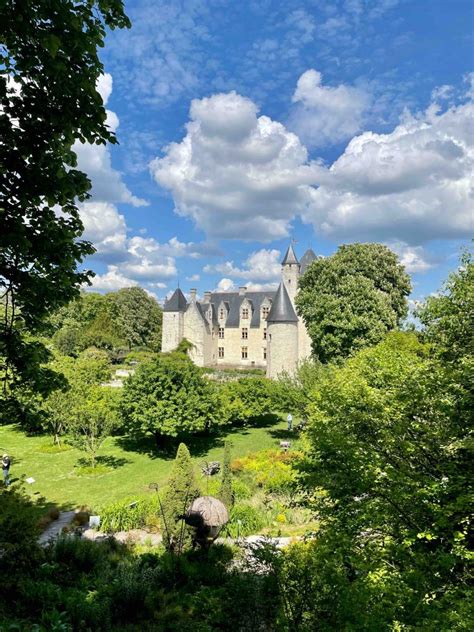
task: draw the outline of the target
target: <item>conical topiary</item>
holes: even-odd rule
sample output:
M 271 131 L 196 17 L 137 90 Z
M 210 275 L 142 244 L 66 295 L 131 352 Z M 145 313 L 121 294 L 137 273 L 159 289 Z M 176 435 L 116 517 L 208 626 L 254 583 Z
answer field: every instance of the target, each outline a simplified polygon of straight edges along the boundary
M 162 511 L 163 543 L 167 549 L 178 553 L 191 544 L 193 532 L 184 522 L 183 517 L 188 507 L 199 495 L 199 490 L 195 482 L 193 465 L 189 451 L 185 444 L 181 443 L 178 448 L 176 456 L 168 482 L 168 488 L 163 501 Z
M 231 446 L 230 442 L 226 441 L 224 447 L 224 454 L 222 476 L 221 484 L 219 494 L 219 498 L 224 504 L 229 512 L 234 503 L 234 493 L 232 483 L 231 460 Z

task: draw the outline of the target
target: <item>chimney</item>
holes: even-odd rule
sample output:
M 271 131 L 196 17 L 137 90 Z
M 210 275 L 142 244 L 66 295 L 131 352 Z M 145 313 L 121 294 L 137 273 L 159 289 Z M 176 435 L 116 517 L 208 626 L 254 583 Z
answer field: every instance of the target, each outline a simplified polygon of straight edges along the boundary
M 197 302 L 196 301 L 196 296 L 197 290 L 196 288 L 192 288 L 190 291 L 190 301 L 193 303 Z
M 204 301 L 205 303 L 209 303 L 211 298 L 211 291 L 205 291 L 204 294 Z
M 239 295 L 241 295 L 241 296 L 245 295 L 246 291 L 247 291 L 247 287 L 246 286 L 243 286 L 239 287 Z

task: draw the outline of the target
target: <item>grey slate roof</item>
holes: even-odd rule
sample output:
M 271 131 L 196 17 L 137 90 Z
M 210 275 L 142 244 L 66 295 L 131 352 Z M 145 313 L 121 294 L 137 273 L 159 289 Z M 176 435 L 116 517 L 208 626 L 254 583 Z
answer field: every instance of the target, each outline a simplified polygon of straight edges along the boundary
M 305 272 L 307 268 L 317 257 L 313 250 L 312 249 L 308 249 L 303 256 L 300 263 L 300 271 L 302 275 Z
M 210 302 L 213 308 L 213 320 L 214 324 L 218 324 L 218 310 L 221 303 L 224 303 L 228 310 L 228 315 L 225 323 L 225 327 L 230 328 L 238 328 L 240 325 L 240 311 L 242 303 L 246 299 L 249 301 L 252 312 L 250 323 L 250 328 L 260 328 L 261 307 L 266 297 L 272 301 L 275 296 L 275 291 L 257 292 L 248 291 L 243 296 L 237 292 L 217 292 L 211 294 Z M 204 319 L 204 315 L 209 307 L 209 303 L 198 303 L 198 307 Z
M 163 311 L 170 312 L 176 312 L 185 311 L 187 307 L 187 302 L 185 297 L 181 290 L 177 288 L 171 297 L 166 302 L 163 308 Z
M 290 245 L 287 250 L 281 265 L 292 264 L 297 264 L 299 263 L 293 248 L 291 244 Z
M 283 282 L 281 282 L 276 293 L 270 312 L 267 319 L 267 323 L 294 323 L 299 321 L 292 304 L 287 291 Z

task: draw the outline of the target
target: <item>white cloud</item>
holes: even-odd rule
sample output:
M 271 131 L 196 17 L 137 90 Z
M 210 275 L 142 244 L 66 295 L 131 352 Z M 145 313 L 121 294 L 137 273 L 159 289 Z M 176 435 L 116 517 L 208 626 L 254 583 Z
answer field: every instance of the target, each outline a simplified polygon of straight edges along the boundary
M 367 92 L 360 88 L 341 84 L 335 87 L 322 85 L 322 74 L 313 68 L 303 73 L 299 79 L 292 99 L 295 104 L 291 113 L 289 125 L 308 146 L 315 147 L 335 144 L 351 137 L 362 129 L 365 113 L 370 105 L 371 99 Z
M 192 282 L 201 280 L 200 279 L 200 275 L 198 274 L 194 274 L 185 278 L 187 279 L 185 280 Z
M 233 262 L 229 261 L 214 265 L 206 265 L 203 270 L 206 273 L 216 273 L 225 274 L 243 279 L 266 281 L 276 281 L 281 276 L 281 253 L 277 250 L 262 249 L 252 253 L 245 261 L 242 268 L 235 266 Z
M 109 145 L 97 145 L 76 141 L 72 149 L 77 154 L 78 168 L 87 174 L 92 184 L 92 195 L 94 200 L 111 203 L 128 203 L 134 206 L 143 206 L 149 204 L 145 200 L 133 195 L 123 181 L 121 173 L 112 167 L 110 149 Z M 105 73 L 98 78 L 97 89 L 100 94 L 105 106 L 111 94 L 113 83 L 111 74 Z M 119 119 L 114 112 L 107 110 L 107 124 L 111 130 L 115 132 L 119 125 Z
M 107 272 L 101 275 L 96 275 L 92 281 L 92 286 L 89 288 L 85 288 L 93 291 L 103 291 L 107 292 L 138 285 L 136 281 L 123 275 L 120 271 L 117 266 L 109 266 Z
M 218 283 L 216 287 L 216 291 L 226 292 L 227 291 L 232 291 L 236 288 L 234 283 L 231 279 L 227 278 L 222 278 Z
M 104 202 L 87 202 L 80 205 L 80 213 L 84 228 L 83 238 L 92 242 L 96 248 L 97 252 L 102 258 L 111 256 L 116 257 L 123 257 L 126 252 L 127 227 L 124 216 L 119 213 L 115 205 Z
M 397 241 L 398 242 L 388 242 L 387 245 L 391 249 L 398 255 L 401 263 L 405 268 L 408 273 L 423 273 L 434 267 L 436 265 L 429 254 L 422 246 L 410 246 L 406 243 Z
M 192 218 L 200 228 L 213 237 L 255 240 L 269 240 L 287 236 L 291 219 L 297 214 L 305 212 L 311 203 L 314 190 L 308 185 L 322 169 L 316 162 L 308 164 L 306 150 L 297 137 L 280 124 L 265 116 L 257 117 L 257 106 L 250 100 L 230 91 L 192 102 L 190 112 L 191 121 L 187 125 L 187 134 L 181 142 L 168 145 L 164 158 L 156 158 L 149 165 L 156 182 L 172 192 L 177 213 Z
M 342 154 L 319 181 L 320 186 L 313 197 L 313 204 L 303 212 L 303 221 L 312 222 L 316 230 L 333 239 L 342 240 L 368 239 L 375 240 L 399 240 L 416 246 L 432 239 L 470 238 L 474 229 L 473 204 L 474 130 L 473 122 L 474 104 L 469 102 L 442 112 L 437 105 L 432 105 L 422 114 L 415 116 L 407 113 L 404 119 L 390 134 L 366 132 L 352 139 Z

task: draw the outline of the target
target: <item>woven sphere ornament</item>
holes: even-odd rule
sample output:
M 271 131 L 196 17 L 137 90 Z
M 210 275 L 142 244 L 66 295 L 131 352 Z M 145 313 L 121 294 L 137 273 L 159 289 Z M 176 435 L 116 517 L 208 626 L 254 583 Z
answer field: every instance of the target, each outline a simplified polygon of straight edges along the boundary
M 205 547 L 209 546 L 216 538 L 224 525 L 228 522 L 229 518 L 228 510 L 220 500 L 211 496 L 204 496 L 196 498 L 185 513 L 185 522 L 196 530 L 195 538 L 195 542 Z

